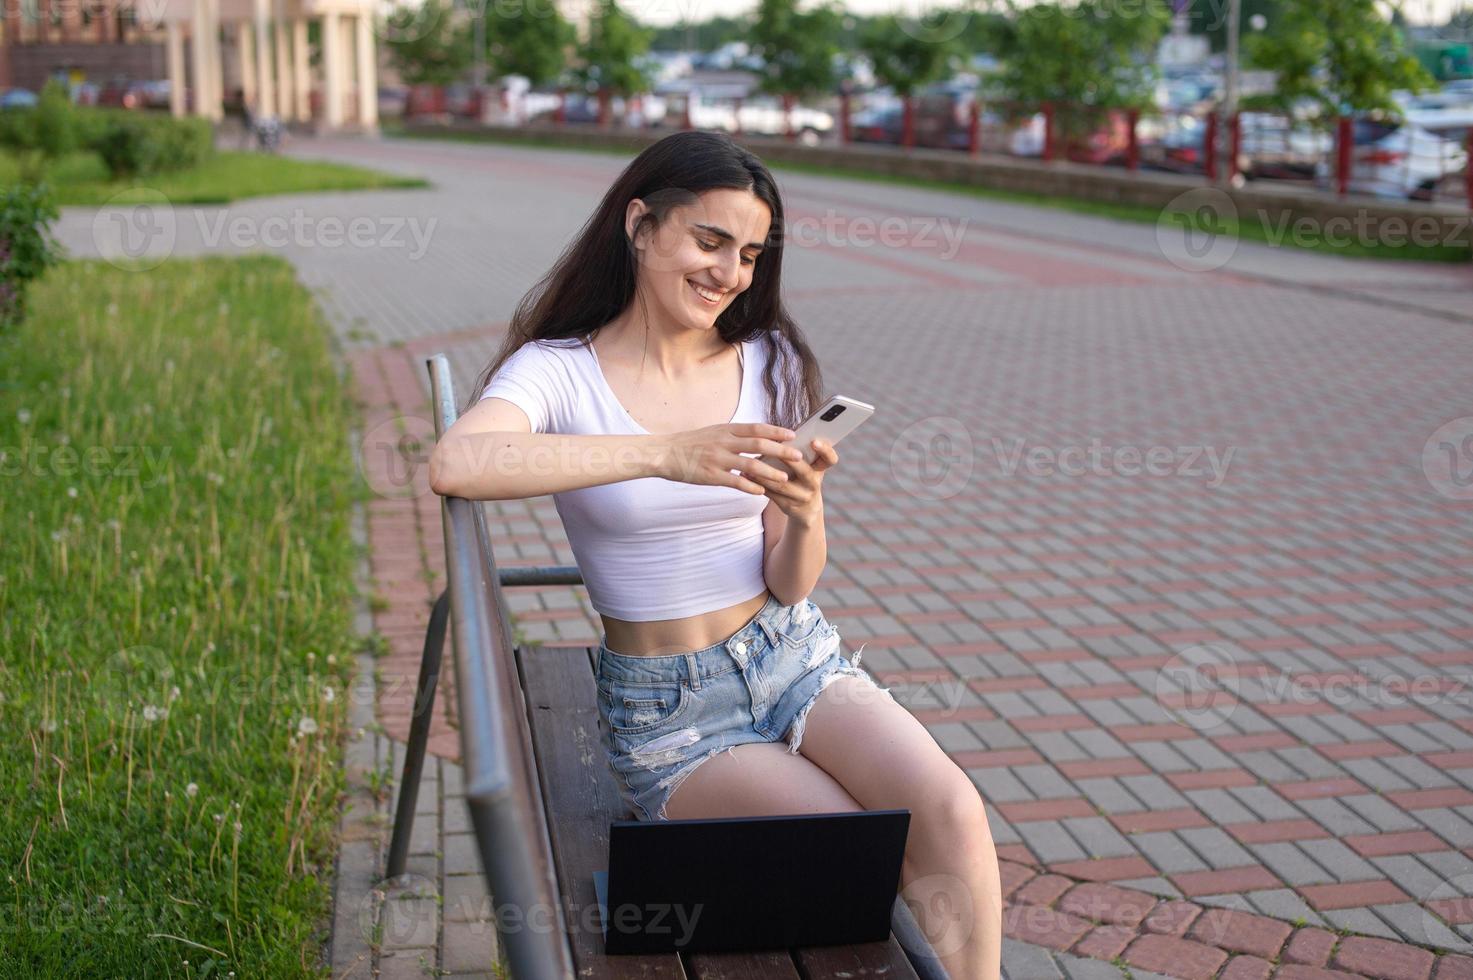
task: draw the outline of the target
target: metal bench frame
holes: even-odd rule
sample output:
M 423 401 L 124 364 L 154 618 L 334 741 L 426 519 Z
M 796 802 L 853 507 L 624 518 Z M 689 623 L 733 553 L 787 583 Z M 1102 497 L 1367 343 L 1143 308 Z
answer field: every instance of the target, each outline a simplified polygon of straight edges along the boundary
M 506 712 L 502 707 L 524 696 L 514 641 L 501 589 L 506 586 L 583 585 L 577 566 L 497 569 L 481 504 L 464 498 L 441 497 L 448 585 L 434 603 L 426 634 L 386 871 L 391 879 L 404 873 L 446 635 L 453 641 L 466 802 L 494 904 L 548 910 L 556 927 L 503 929 L 503 918 L 493 917 L 512 976 L 519 980 L 573 980 L 575 959 L 564 910 L 527 712 Z M 892 911 L 892 933 L 920 980 L 947 980 L 947 974 L 899 894 Z M 449 362 L 442 353 L 427 357 L 437 441 L 458 417 Z

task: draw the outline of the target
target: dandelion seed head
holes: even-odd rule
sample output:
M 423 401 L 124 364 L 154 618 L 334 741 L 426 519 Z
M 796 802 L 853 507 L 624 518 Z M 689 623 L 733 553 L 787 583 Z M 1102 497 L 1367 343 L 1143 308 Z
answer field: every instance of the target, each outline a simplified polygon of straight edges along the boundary
M 78 495 L 78 489 L 74 486 L 69 486 L 67 489 L 67 496 L 70 498 L 76 498 Z
M 305 716 L 300 719 L 297 728 L 297 733 L 304 736 L 316 733 L 318 729 L 317 721 L 309 716 Z
M 198 794 L 199 788 L 197 784 L 193 782 L 189 782 L 186 787 L 185 792 L 188 797 L 193 798 Z

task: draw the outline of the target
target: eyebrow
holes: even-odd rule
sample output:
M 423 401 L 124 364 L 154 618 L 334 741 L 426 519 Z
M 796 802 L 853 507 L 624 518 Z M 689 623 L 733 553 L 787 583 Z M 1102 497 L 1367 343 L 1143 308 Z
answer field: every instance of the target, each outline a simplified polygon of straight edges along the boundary
M 727 241 L 735 241 L 735 236 L 724 229 L 717 226 L 699 223 L 693 226 L 705 230 Z M 765 250 L 765 245 L 755 242 L 749 242 L 745 247 L 755 248 L 761 251 Z

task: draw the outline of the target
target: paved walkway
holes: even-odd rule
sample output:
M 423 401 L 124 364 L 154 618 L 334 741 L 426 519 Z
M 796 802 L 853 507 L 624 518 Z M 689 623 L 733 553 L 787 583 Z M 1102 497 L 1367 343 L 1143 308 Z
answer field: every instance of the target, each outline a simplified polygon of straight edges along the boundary
M 1469 395 L 1471 269 L 1347 260 L 1241 242 L 1204 263 L 1150 227 L 941 193 L 779 172 L 794 226 L 784 279 L 787 301 L 821 359 L 829 391 L 870 392 L 882 410 L 850 443 L 827 496 L 830 560 L 814 597 L 870 669 L 934 732 L 987 798 L 1009 893 L 1007 961 L 1014 980 L 1066 976 L 1282 977 L 1473 977 L 1473 828 L 1473 713 L 1466 688 L 1473 662 L 1473 604 L 1465 562 L 1472 512 L 1459 478 L 1473 462 L 1464 444 Z M 365 409 L 364 473 L 384 495 L 367 509 L 373 575 L 387 604 L 372 619 L 389 643 L 379 668 L 379 721 L 392 739 L 406 731 L 427 604 L 443 583 L 438 505 L 420 468 L 394 471 L 387 433 L 426 431 L 425 353 L 450 353 L 462 392 L 490 357 L 508 311 L 562 249 L 622 164 L 612 155 L 386 140 L 299 143 L 294 151 L 428 176 L 436 189 L 282 198 L 175 216 L 174 255 L 209 249 L 221 215 L 248 233 L 274 218 L 308 228 L 282 246 L 340 331 Z M 448 902 L 429 927 L 394 928 L 373 965 L 388 975 L 427 964 L 456 973 L 478 917 L 474 902 Z M 487 504 L 501 565 L 573 562 L 550 498 Z M 419 848 L 421 887 L 445 897 L 474 885 L 475 857 L 456 837 L 453 764 L 420 796 L 439 803 Z M 518 631 L 530 641 L 593 643 L 598 625 L 581 587 L 510 591 Z M 68 210 L 60 230 L 77 251 L 109 247 L 105 220 Z M 345 853 L 340 892 L 381 872 L 382 818 L 354 866 Z M 329 244 L 332 219 L 365 218 L 359 245 Z M 453 717 L 439 717 L 433 751 L 456 757 Z M 424 247 L 392 245 L 386 236 L 418 219 Z M 865 243 L 889 227 L 907 248 Z

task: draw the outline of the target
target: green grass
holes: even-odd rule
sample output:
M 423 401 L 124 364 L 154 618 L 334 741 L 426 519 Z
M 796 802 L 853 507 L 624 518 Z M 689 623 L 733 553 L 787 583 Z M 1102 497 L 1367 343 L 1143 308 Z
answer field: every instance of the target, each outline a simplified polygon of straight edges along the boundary
M 219 151 L 198 167 L 182 171 L 161 173 L 145 179 L 114 181 L 100 157 L 91 151 L 74 153 L 49 165 L 44 179 L 54 187 L 59 205 L 97 205 L 156 199 L 154 192 L 161 193 L 175 204 L 212 204 L 259 196 L 325 191 L 429 186 L 423 179 L 399 176 L 349 165 L 268 154 L 228 151 Z M 0 150 L 0 184 L 16 181 L 20 173 L 14 155 Z
M 99 262 L 63 263 L 32 288 L 30 321 L 0 337 L 0 720 L 0 857 L 0 977 L 294 977 L 326 975 L 319 965 L 329 910 L 341 749 L 353 639 L 354 548 L 348 527 L 357 478 L 347 444 L 354 407 L 330 355 L 327 326 L 286 263 L 272 256 L 168 262 L 144 274 Z
M 1153 206 L 1057 197 L 940 180 L 875 173 L 859 169 L 781 161 L 767 161 L 770 170 L 817 176 L 836 176 L 882 184 L 897 185 L 964 194 L 988 200 L 1043 207 L 1086 215 L 1152 224 L 1162 221 L 1163 210 Z M 1300 248 L 1348 257 L 1465 263 L 1473 259 L 1473 250 L 1465 246 L 1404 244 L 1398 246 L 1329 241 L 1320 236 L 1303 245 L 1277 233 L 1260 221 L 1228 220 L 1216 232 L 1277 247 Z M 629 151 L 616 147 L 568 146 L 549 139 L 525 139 L 491 130 L 449 130 L 442 133 L 407 132 L 399 122 L 382 124 L 383 134 L 426 139 L 443 139 L 466 142 L 497 142 L 541 148 L 579 151 L 629 157 Z

